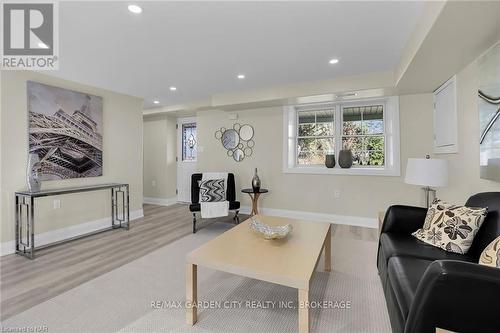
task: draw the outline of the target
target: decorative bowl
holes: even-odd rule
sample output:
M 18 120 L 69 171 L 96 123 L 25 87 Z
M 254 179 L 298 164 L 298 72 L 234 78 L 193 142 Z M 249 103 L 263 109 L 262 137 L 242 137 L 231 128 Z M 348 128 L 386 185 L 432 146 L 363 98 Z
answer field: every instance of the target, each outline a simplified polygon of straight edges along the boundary
M 251 221 L 250 226 L 251 230 L 255 232 L 261 236 L 266 239 L 280 239 L 285 237 L 291 232 L 293 228 L 291 224 L 281 225 L 283 226 L 270 226 L 259 221 L 255 218 L 251 216 Z

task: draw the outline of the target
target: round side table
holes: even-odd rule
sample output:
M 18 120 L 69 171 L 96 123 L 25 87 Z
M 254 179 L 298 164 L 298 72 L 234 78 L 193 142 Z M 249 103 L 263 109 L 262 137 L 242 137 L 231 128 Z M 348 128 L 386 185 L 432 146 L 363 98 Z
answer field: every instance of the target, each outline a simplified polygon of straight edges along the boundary
M 255 191 L 251 188 L 247 188 L 240 191 L 243 193 L 247 193 L 251 197 L 252 203 L 252 210 L 251 214 L 253 215 L 257 215 L 258 213 L 258 211 L 257 202 L 260 195 L 261 194 L 266 193 L 269 191 L 266 189 L 261 188 L 257 191 Z

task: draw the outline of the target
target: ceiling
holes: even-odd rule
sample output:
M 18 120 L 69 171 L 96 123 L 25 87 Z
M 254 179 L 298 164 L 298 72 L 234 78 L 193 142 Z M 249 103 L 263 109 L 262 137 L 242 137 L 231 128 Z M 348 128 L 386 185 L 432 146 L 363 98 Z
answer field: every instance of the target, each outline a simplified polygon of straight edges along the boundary
M 60 2 L 60 70 L 50 74 L 70 80 L 144 98 L 145 108 L 156 106 L 171 105 L 208 99 L 214 94 L 248 90 L 286 84 L 331 79 L 338 77 L 391 70 L 399 63 L 401 53 L 423 10 L 424 2 L 310 2 L 135 2 L 143 8 L 142 14 L 133 14 L 127 10 L 128 2 Z M 330 58 L 339 58 L 339 64 L 329 64 Z M 239 73 L 247 75 L 243 81 L 236 78 Z M 152 100 L 160 100 L 160 105 L 153 105 Z M 169 90 L 170 85 L 178 88 L 175 92 Z

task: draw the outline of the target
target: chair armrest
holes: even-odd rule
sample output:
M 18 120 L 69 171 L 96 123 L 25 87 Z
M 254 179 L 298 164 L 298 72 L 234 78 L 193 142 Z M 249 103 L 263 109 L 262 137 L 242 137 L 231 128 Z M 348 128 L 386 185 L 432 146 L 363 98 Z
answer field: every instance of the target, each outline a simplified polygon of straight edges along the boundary
M 500 325 L 499 306 L 500 294 L 500 269 L 468 262 L 452 260 L 438 260 L 429 265 L 418 285 L 415 296 L 408 315 L 404 332 L 434 332 L 437 327 L 459 332 L 498 332 Z
M 191 175 L 191 203 L 194 204 L 199 203 L 199 194 L 200 190 L 199 183 L 202 179 L 202 173 L 195 173 Z
M 410 234 L 423 226 L 427 212 L 427 208 L 409 206 L 399 205 L 392 205 L 387 211 L 385 215 L 381 231 L 381 233 L 390 232 Z

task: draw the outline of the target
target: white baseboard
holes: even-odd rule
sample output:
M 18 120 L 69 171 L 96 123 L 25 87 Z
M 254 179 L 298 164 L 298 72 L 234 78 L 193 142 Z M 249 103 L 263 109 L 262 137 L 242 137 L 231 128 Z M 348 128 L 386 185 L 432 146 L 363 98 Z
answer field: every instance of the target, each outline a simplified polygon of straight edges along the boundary
M 350 216 L 331 214 L 319 213 L 302 211 L 267 208 L 259 208 L 259 212 L 265 215 L 285 217 L 292 218 L 309 220 L 325 222 L 329 222 L 333 224 L 339 224 L 372 228 L 378 228 L 378 222 L 377 218 L 373 218 Z M 247 206 L 241 206 L 240 212 L 244 214 L 251 214 L 251 207 Z
M 111 224 L 111 216 L 106 218 L 100 219 L 75 225 L 42 233 L 35 235 L 35 242 L 36 246 L 41 246 L 55 242 L 100 230 L 110 226 Z M 11 254 L 15 252 L 15 240 L 1 243 L 0 252 L 0 256 Z M 130 212 L 130 220 L 134 220 L 143 217 L 143 210 L 140 209 Z
M 166 199 L 162 198 L 144 197 L 143 199 L 143 203 L 147 204 L 151 204 L 165 206 L 169 206 L 177 203 L 178 202 L 177 197 L 174 197 Z

